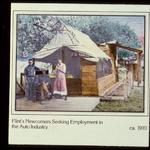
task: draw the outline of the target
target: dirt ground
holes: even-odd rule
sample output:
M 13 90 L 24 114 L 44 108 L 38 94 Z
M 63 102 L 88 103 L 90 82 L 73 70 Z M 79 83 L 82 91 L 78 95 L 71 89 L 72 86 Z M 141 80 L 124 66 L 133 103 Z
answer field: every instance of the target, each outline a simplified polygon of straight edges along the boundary
M 42 101 L 33 102 L 28 100 L 24 97 L 20 98 L 18 96 L 18 99 L 16 101 L 16 110 L 34 110 L 38 111 L 42 110 L 47 111 L 92 111 L 99 102 L 99 97 L 68 97 L 67 101 L 63 99 L 54 99 L 48 100 L 46 99 Z
M 99 99 L 99 97 L 68 97 L 68 100 L 66 101 L 62 99 L 55 99 L 49 100 L 45 99 L 44 101 L 40 101 L 34 102 L 28 100 L 22 95 L 17 95 L 16 104 L 16 110 L 35 110 L 40 111 L 38 110 L 53 111 L 87 111 L 106 112 L 142 112 L 144 109 L 144 104 L 143 87 L 143 83 L 138 87 L 136 83 L 134 83 L 134 88 L 132 89 L 127 101 L 104 101 L 100 102 Z M 122 91 L 120 90 L 118 90 L 117 95 L 121 95 Z

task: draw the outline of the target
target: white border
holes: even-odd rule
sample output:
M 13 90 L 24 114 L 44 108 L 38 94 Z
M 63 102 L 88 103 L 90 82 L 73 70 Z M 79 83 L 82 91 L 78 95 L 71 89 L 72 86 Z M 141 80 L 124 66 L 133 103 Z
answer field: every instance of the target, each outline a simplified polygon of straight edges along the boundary
M 150 24 L 150 18 L 149 14 L 150 10 L 150 6 L 146 5 L 107 5 L 85 4 L 29 4 L 26 3 L 22 4 L 11 4 L 11 24 L 10 57 L 10 88 L 9 111 L 9 144 L 30 144 L 37 145 L 35 144 L 46 145 L 91 145 L 124 146 L 148 146 L 148 138 L 149 134 L 146 131 L 145 133 L 133 132 L 128 131 L 128 126 L 136 126 L 141 124 L 148 125 L 149 119 L 149 87 L 150 83 L 149 78 L 149 62 L 150 64 L 149 56 L 149 52 L 150 44 L 149 40 L 150 32 L 149 28 Z M 145 25 L 145 62 L 145 81 L 149 81 L 145 83 L 145 113 L 109 112 L 69 112 L 31 111 L 15 111 L 15 86 L 16 68 L 16 16 L 18 13 L 21 14 L 60 14 L 68 14 L 90 15 L 88 14 L 95 15 L 142 15 L 146 16 Z M 57 132 L 55 131 L 55 127 L 48 130 L 49 134 L 45 133 L 44 131 L 40 132 L 34 130 L 22 131 L 21 132 L 11 128 L 11 119 L 15 117 L 19 119 L 23 118 L 38 119 L 40 118 L 45 119 L 55 118 L 74 119 L 79 119 L 81 118 L 94 120 L 95 119 L 100 119 L 104 121 L 105 125 L 102 127 L 94 126 L 96 128 L 86 127 L 86 131 L 82 126 L 80 128 L 74 127 L 68 127 L 62 126 L 64 130 L 59 130 L 62 128 L 57 128 Z M 76 135 L 80 132 L 91 131 L 85 135 Z M 69 132 L 70 137 L 61 137 L 62 134 L 68 135 Z M 117 133 L 113 139 L 110 138 L 111 134 Z M 72 135 L 78 137 L 77 140 L 72 140 Z M 35 135 L 38 135 L 39 141 L 35 138 Z M 119 137 L 118 141 L 114 140 Z M 104 132 L 109 131 L 107 134 Z M 92 139 L 87 136 L 93 137 Z M 25 136 L 31 136 L 28 138 Z M 13 109 L 10 107 L 13 106 Z M 15 138 L 17 134 L 17 138 Z
M 53 14 L 61 15 L 64 14 L 64 12 L 62 12 L 62 14 L 60 12 L 46 11 L 46 10 L 42 13 L 38 11 L 27 11 L 21 10 L 23 11 L 14 10 L 14 16 L 12 12 L 11 17 L 11 48 L 10 63 L 11 61 L 10 70 L 11 74 L 10 79 L 10 87 L 14 87 L 15 83 L 15 79 L 16 61 L 16 53 L 14 53 L 16 50 L 16 15 L 19 14 L 46 14 L 55 15 Z M 128 115 L 135 116 L 139 115 L 138 116 L 148 115 L 149 112 L 147 111 L 150 110 L 146 107 L 149 105 L 148 100 L 148 96 L 146 96 L 148 93 L 148 86 L 148 82 L 145 83 L 145 102 L 144 106 L 145 108 L 145 112 L 140 113 L 138 112 L 139 113 L 117 112 L 59 112 L 41 111 L 42 112 L 38 111 L 15 111 L 15 107 L 13 108 L 12 113 L 15 114 L 48 114 L 57 115 L 61 114 L 68 115 L 66 114 L 79 115 L 113 115 L 126 116 Z M 119 12 L 119 14 L 115 12 L 116 13 L 108 12 L 88 12 L 88 15 L 112 15 L 110 16 L 116 15 L 120 16 L 125 15 L 133 16 L 134 15 L 145 16 L 145 22 L 146 22 L 145 26 L 145 30 L 147 31 L 145 35 L 145 39 L 149 39 L 148 38 L 149 29 L 148 28 L 149 18 L 147 13 L 123 13 Z M 11 98 L 14 98 L 15 96 L 15 88 L 10 88 L 10 106 L 12 105 L 15 106 L 15 100 L 11 100 Z M 148 60 L 148 40 L 145 40 L 145 62 L 149 61 Z M 66 14 L 70 15 L 76 15 L 79 13 L 81 16 L 81 13 L 77 12 L 71 12 L 65 11 L 65 15 Z M 148 79 L 148 75 L 149 74 L 145 73 L 145 78 L 146 82 Z M 145 63 L 145 67 L 147 71 L 148 69 L 148 63 Z M 82 14 L 84 14 L 85 15 L 84 11 Z

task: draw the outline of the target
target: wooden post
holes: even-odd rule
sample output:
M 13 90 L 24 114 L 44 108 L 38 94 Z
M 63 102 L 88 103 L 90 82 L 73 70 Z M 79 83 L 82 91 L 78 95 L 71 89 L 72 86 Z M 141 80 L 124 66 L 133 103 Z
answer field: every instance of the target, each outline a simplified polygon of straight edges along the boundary
M 133 63 L 131 66 L 131 86 L 132 90 L 134 86 L 134 82 L 133 69 Z
M 24 95 L 25 92 L 25 89 L 16 81 L 16 83 L 20 88 Z
M 16 80 L 16 83 L 20 88 L 23 93 L 25 93 L 25 91 L 23 87 L 23 79 L 24 73 L 20 73 L 20 85 Z
M 137 75 L 138 87 L 140 85 L 141 81 L 141 52 L 138 52 L 137 55 L 137 66 L 138 64 L 137 68 L 138 66 L 137 71 Z
M 21 73 L 20 76 L 20 84 L 23 88 L 23 79 L 24 73 Z
M 117 53 L 116 44 L 108 44 L 110 51 L 110 55 L 109 55 L 111 58 L 113 62 L 113 66 L 115 75 L 115 79 L 117 83 L 119 80 L 118 74 L 118 70 L 116 64 L 117 55 L 116 57 Z

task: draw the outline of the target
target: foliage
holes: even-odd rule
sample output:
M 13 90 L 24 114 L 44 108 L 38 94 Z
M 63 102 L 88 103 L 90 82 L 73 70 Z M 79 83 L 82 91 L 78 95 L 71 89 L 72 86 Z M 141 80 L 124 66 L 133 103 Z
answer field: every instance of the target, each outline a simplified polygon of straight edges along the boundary
M 17 50 L 18 54 L 23 51 L 27 51 L 32 54 L 33 52 L 38 51 L 56 34 L 57 28 L 57 20 L 61 20 L 65 23 L 85 33 L 96 43 L 101 43 L 110 41 L 115 40 L 126 45 L 136 48 L 138 48 L 141 46 L 137 36 L 134 32 L 128 25 L 120 25 L 122 24 L 112 22 L 104 17 L 105 16 L 60 16 L 40 15 L 18 15 L 17 20 Z M 128 52 L 121 50 L 119 50 L 119 56 L 128 56 L 129 54 Z

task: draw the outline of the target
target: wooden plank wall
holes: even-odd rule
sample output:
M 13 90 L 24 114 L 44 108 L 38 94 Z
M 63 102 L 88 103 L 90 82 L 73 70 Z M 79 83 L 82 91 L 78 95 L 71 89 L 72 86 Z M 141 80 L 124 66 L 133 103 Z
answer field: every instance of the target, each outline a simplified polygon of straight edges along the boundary
M 104 92 L 107 89 L 118 81 L 118 72 L 116 66 L 116 46 L 114 45 L 109 45 L 105 44 L 107 45 L 99 45 L 100 49 L 104 51 L 102 52 L 104 52 L 109 56 L 110 56 L 112 63 L 112 74 L 110 74 L 101 78 L 96 79 L 99 81 L 97 81 L 98 83 L 98 95 L 101 96 Z
M 112 68 L 113 74 L 115 74 L 115 76 L 114 76 L 117 83 L 118 80 L 119 82 L 118 75 L 118 71 L 116 65 L 116 51 L 117 53 L 116 49 L 116 45 L 114 44 L 107 44 L 105 45 L 99 45 L 99 47 L 102 51 L 103 49 L 103 53 L 104 52 L 111 58 L 112 64 Z
M 115 78 L 115 74 L 111 74 L 109 75 L 108 75 L 98 79 L 98 95 L 101 96 L 104 92 L 104 91 L 114 84 L 116 83 Z
M 67 78 L 66 82 L 67 80 L 67 87 L 68 95 L 71 96 L 81 96 L 82 94 L 81 83 L 81 79 L 77 78 L 74 78 L 70 79 L 72 78 Z
M 98 96 L 98 85 L 96 77 L 96 63 L 89 62 L 85 60 L 81 60 L 81 75 L 82 91 L 82 95 L 85 96 Z

